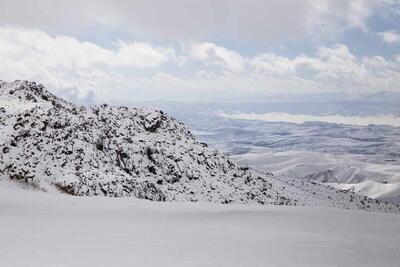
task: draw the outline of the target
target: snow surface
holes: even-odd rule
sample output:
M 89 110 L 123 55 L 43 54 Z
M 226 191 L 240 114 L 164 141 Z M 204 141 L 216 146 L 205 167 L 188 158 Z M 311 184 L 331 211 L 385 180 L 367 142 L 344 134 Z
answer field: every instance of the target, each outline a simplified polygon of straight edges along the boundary
M 388 184 L 384 184 L 373 181 L 365 181 L 360 183 L 354 184 L 327 183 L 336 188 L 343 190 L 351 190 L 357 193 L 362 195 L 366 195 L 372 198 L 390 201 L 394 203 L 400 204 L 400 183 Z
M 0 266 L 44 267 L 51 266 L 232 266 L 397 266 L 400 261 L 400 215 L 391 214 L 351 211 L 322 207 L 255 206 L 194 203 L 170 203 L 154 202 L 132 198 L 79 197 L 24 190 L 6 181 L 0 181 Z

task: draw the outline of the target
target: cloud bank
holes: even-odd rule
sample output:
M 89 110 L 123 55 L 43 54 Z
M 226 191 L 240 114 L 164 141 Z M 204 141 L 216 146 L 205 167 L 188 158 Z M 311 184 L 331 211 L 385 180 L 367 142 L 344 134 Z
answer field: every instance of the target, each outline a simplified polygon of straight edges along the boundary
M 225 0 L 171 0 L 167 1 L 147 0 L 88 0 L 82 1 L 74 0 L 64 1 L 42 0 L 37 1 L 25 0 L 16 0 L 10 1 L 0 0 L 0 25 L 22 26 L 39 29 L 56 34 L 67 32 L 71 34 L 93 30 L 95 26 L 109 27 L 123 31 L 129 32 L 135 36 L 150 36 L 160 38 L 202 41 L 214 36 L 223 36 L 228 39 L 237 41 L 250 40 L 259 40 L 274 43 L 286 40 L 295 40 L 313 38 L 317 39 L 324 38 L 331 39 L 349 29 L 359 29 L 368 30 L 367 20 L 375 10 L 388 8 L 389 0 L 251 0 L 237 0 L 233 1 Z
M 191 41 L 158 45 L 154 43 L 116 41 L 110 49 L 93 43 L 62 35 L 50 35 L 42 31 L 11 27 L 0 27 L 0 76 L 3 80 L 26 79 L 35 80 L 47 84 L 51 90 L 69 90 L 68 94 L 78 99 L 94 95 L 99 101 L 110 100 L 124 100 L 131 97 L 137 100 L 245 100 L 262 100 L 272 94 L 284 94 L 312 92 L 371 92 L 383 90 L 398 90 L 400 86 L 400 55 L 387 58 L 380 56 L 356 57 L 346 44 L 336 44 L 329 46 L 320 46 L 311 54 L 300 54 L 290 57 L 268 51 L 248 56 L 210 42 L 195 42 Z
M 388 31 L 380 32 L 378 34 L 382 39 L 383 42 L 389 44 L 399 44 L 400 42 L 400 33 L 399 33 L 394 30 L 386 30 Z

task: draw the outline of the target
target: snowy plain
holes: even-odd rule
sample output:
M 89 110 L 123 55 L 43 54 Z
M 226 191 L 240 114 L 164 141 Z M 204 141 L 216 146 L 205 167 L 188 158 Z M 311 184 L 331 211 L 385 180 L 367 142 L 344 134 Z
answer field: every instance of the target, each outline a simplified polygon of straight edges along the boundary
M 400 261 L 400 216 L 393 214 L 373 213 L 341 210 L 332 208 L 310 207 L 223 205 L 200 203 L 169 203 L 153 202 L 131 198 L 73 197 L 65 195 L 28 191 L 8 182 L 0 181 L 0 266 L 158 266 L 397 266 Z

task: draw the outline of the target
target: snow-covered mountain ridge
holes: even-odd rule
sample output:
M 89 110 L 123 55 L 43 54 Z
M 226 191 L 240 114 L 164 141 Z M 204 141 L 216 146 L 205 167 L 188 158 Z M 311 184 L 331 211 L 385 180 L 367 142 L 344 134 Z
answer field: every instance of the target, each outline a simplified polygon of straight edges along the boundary
M 0 176 L 4 179 L 15 181 L 23 185 L 46 191 L 61 191 L 72 195 L 91 196 L 135 197 L 161 201 L 202 201 L 226 203 L 245 203 L 331 206 L 352 209 L 395 212 L 400 211 L 397 206 L 360 196 L 351 192 L 330 188 L 314 182 L 277 178 L 268 173 L 261 173 L 237 164 L 225 155 L 196 140 L 187 127 L 161 111 L 104 105 L 91 107 L 79 107 L 58 98 L 45 90 L 42 85 L 26 81 L 0 82 Z

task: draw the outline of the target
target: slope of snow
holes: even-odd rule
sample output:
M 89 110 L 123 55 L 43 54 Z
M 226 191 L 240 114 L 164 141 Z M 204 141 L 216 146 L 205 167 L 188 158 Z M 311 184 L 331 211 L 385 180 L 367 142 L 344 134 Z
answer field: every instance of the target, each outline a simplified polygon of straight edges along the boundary
M 360 183 L 354 184 L 325 183 L 326 184 L 342 190 L 350 190 L 355 192 L 359 194 L 367 196 L 371 198 L 385 200 L 389 200 L 393 201 L 397 200 L 398 202 L 397 204 L 400 204 L 400 200 L 399 202 L 398 199 L 400 199 L 400 183 L 390 184 L 385 184 L 369 180 L 370 181 L 365 181 Z
M 81 266 L 177 266 L 254 266 L 397 266 L 400 261 L 400 216 L 394 214 L 370 213 L 319 207 L 255 206 L 207 204 L 203 203 L 165 203 L 127 198 L 104 198 L 74 197 L 57 194 L 48 194 L 23 190 L 7 182 L 0 182 L 0 266 L 20 267 Z
M 268 173 L 257 172 L 244 165 L 237 164 L 226 155 L 197 140 L 187 127 L 161 111 L 104 105 L 92 107 L 79 107 L 58 98 L 48 92 L 40 85 L 26 81 L 17 81 L 12 83 L 0 83 L 0 98 L 4 100 L 12 100 L 15 105 L 25 107 L 30 103 L 34 103 L 34 107 L 27 110 L 14 107 L 13 112 L 8 112 L 7 107 L 1 107 L 0 120 L 0 175 L 23 186 L 50 192 L 61 192 L 73 195 L 84 196 L 134 197 L 160 201 L 194 201 L 227 203 L 330 206 L 351 209 L 363 209 L 371 211 L 399 212 L 399 207 L 348 192 L 324 186 L 317 183 L 285 177 L 279 179 Z

